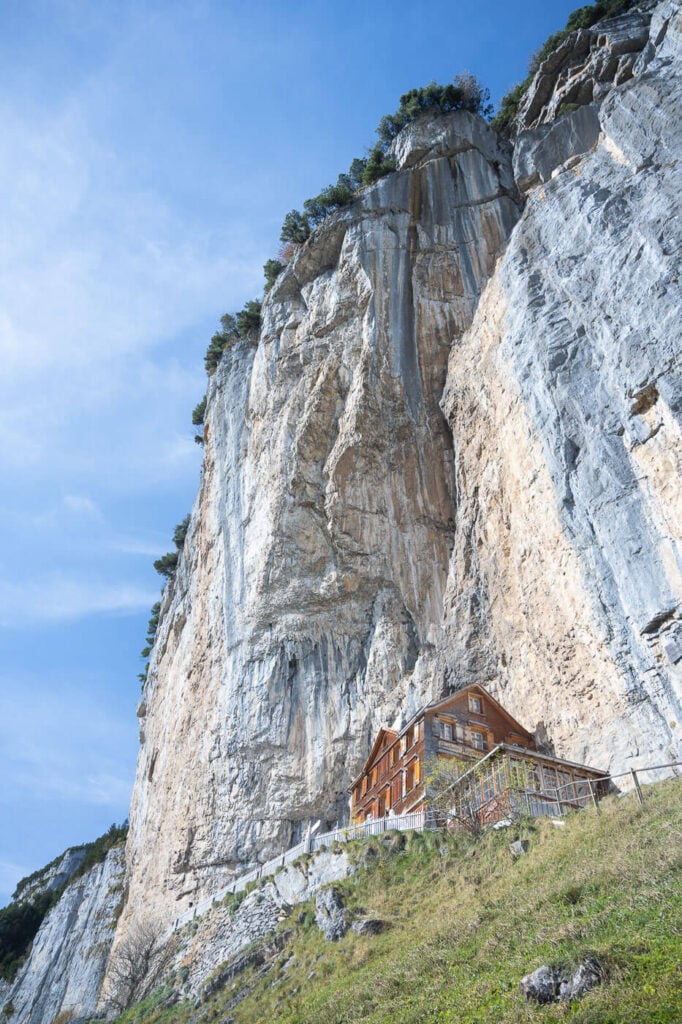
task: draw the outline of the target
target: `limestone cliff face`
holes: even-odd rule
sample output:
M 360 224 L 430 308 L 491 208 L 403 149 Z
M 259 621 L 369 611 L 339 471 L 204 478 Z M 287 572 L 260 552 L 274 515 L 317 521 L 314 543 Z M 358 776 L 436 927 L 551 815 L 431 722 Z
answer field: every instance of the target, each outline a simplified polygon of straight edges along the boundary
M 463 112 L 404 134 L 399 143 L 400 170 L 367 191 L 343 214 L 325 222 L 278 280 L 265 306 L 259 346 L 228 351 L 210 384 L 203 478 L 178 575 L 167 597 L 141 714 L 144 741 L 131 813 L 129 906 L 166 920 L 227 880 L 238 867 L 287 846 L 310 819 L 335 820 L 347 810 L 346 787 L 365 757 L 374 731 L 383 722 L 412 711 L 442 683 L 416 667 L 440 642 L 443 598 L 453 540 L 454 467 L 450 435 L 440 408 L 450 347 L 464 333 L 522 206 L 512 178 L 511 148 L 478 118 Z
M 95 1013 L 115 930 L 117 912 L 123 899 L 124 850 L 117 846 L 107 854 L 105 860 L 67 886 L 58 902 L 47 915 L 34 940 L 29 957 L 20 970 L 13 984 L 0 991 L 0 1009 L 11 1024 L 49 1024 L 62 1014 L 62 1019 L 84 1018 Z M 58 867 L 73 874 L 74 855 L 82 851 L 67 851 Z M 56 869 L 47 883 L 60 875 Z
M 513 149 L 480 120 L 465 112 L 411 126 L 395 142 L 398 169 L 316 230 L 268 294 L 259 344 L 227 352 L 209 386 L 204 471 L 177 577 L 167 593 L 140 716 L 142 742 L 127 851 L 128 898 L 120 933 L 142 917 L 167 927 L 181 911 L 227 882 L 234 871 L 291 843 L 311 819 L 335 820 L 345 810 L 346 788 L 367 754 L 374 731 L 462 683 L 480 680 L 530 729 L 541 723 L 560 754 L 611 768 L 669 758 L 679 748 L 682 651 L 680 545 L 679 215 L 679 6 L 666 2 L 644 20 L 625 62 L 604 69 L 590 105 L 549 124 L 547 88 Z M 590 60 L 606 42 L 589 42 Z

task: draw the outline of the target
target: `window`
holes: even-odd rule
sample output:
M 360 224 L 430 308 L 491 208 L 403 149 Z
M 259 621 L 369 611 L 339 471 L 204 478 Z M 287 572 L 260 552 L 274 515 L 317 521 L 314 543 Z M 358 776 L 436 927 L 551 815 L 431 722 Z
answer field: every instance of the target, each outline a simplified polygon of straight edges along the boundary
M 471 730 L 471 738 L 472 746 L 478 750 L 484 750 L 484 741 L 483 734 L 477 731 Z
M 446 722 L 442 722 L 442 736 L 445 740 L 452 741 L 453 737 L 453 732 L 451 723 Z
M 469 711 L 476 714 L 482 714 L 482 703 L 480 698 L 472 696 L 469 696 L 468 701 Z

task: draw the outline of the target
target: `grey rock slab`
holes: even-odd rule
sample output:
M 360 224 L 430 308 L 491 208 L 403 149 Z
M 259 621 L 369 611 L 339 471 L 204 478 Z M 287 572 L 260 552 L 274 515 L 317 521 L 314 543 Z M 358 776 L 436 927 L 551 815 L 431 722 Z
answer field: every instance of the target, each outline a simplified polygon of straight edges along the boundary
M 80 866 L 86 854 L 86 847 L 75 847 L 66 850 L 62 856 L 52 865 L 39 873 L 38 877 L 24 884 L 20 883 L 16 890 L 15 897 L 18 901 L 29 901 L 45 891 L 53 891 L 66 884 Z
M 315 900 L 315 919 L 318 927 L 323 934 L 326 941 L 337 941 L 343 937 L 348 929 L 349 925 L 341 893 L 334 886 L 318 891 Z
M 572 1002 L 582 998 L 602 982 L 602 972 L 598 963 L 593 959 L 587 959 L 584 963 L 580 964 L 570 977 L 560 983 L 558 995 L 559 1000 L 566 1002 Z
M 637 55 L 645 49 L 649 41 L 649 28 L 653 4 L 641 4 L 635 9 L 586 29 L 579 29 L 569 35 L 540 65 L 519 107 L 516 124 L 520 132 L 554 121 L 564 104 L 587 104 L 604 96 L 615 82 L 624 82 L 632 72 Z
M 680 497 L 682 396 L 680 320 L 682 150 L 679 71 L 652 56 L 645 72 L 609 94 L 598 111 L 602 130 L 598 144 L 572 169 L 534 188 L 468 331 L 451 353 L 443 404 L 451 426 L 457 459 L 458 504 L 450 575 L 444 603 L 446 639 L 438 653 L 458 681 L 486 678 L 501 702 L 531 727 L 543 721 L 561 757 L 613 769 L 677 760 L 682 742 L 677 724 L 682 718 L 682 674 L 667 652 L 665 632 L 682 608 L 682 547 Z M 663 40 L 673 45 L 670 27 Z
M 553 172 L 567 162 L 587 153 L 597 144 L 601 128 L 596 105 L 589 104 L 562 116 L 552 123 L 519 134 L 515 140 L 514 151 L 514 173 L 518 187 L 524 191 L 550 179 Z
M 556 1000 L 560 981 L 560 973 L 554 968 L 543 965 L 521 979 L 520 988 L 522 993 L 528 1001 L 532 1001 L 542 1004 L 547 1004 Z
M 354 933 L 360 936 L 374 936 L 382 933 L 386 927 L 386 922 L 380 919 L 374 919 L 368 918 L 355 921 L 351 926 Z

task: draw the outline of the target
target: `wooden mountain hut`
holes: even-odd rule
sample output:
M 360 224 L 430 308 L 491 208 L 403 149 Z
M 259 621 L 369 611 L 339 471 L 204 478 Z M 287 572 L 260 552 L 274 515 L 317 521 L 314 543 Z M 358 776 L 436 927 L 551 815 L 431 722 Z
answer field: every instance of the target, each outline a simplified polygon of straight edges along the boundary
M 421 709 L 402 730 L 380 729 L 361 774 L 351 785 L 351 821 L 355 823 L 431 810 L 430 803 L 436 804 L 435 792 L 429 792 L 429 779 L 440 773 L 434 769 L 442 760 L 457 762 L 452 783 L 448 785 L 447 817 L 450 822 L 478 822 L 485 826 L 521 809 L 530 814 L 560 813 L 567 807 L 579 807 L 596 800 L 604 790 L 603 771 L 540 752 L 532 734 L 516 721 L 483 687 L 475 683 Z M 443 797 L 439 794 L 439 811 L 443 810 Z

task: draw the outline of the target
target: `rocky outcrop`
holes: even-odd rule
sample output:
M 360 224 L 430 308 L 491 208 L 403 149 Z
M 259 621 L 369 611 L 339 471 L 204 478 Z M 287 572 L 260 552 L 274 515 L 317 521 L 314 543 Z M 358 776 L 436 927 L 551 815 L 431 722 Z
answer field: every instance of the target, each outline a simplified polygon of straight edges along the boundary
M 95 1013 L 116 925 L 116 917 L 123 901 L 123 848 L 118 846 L 109 852 L 104 861 L 67 886 L 59 901 L 48 914 L 34 940 L 28 959 L 20 970 L 14 983 L 0 998 L 0 1008 L 10 1024 L 49 1024 L 62 1014 L 62 1019 L 86 1017 Z
M 604 973 L 602 967 L 593 956 L 589 955 L 574 970 L 555 966 L 551 967 L 544 965 L 538 968 L 521 980 L 520 987 L 522 993 L 528 1001 L 544 1004 L 555 1002 L 573 1002 L 582 998 L 602 982 Z
M 214 991 L 217 979 L 222 985 L 248 962 L 248 953 L 259 948 L 259 941 L 274 931 L 292 912 L 292 908 L 313 898 L 320 889 L 351 874 L 353 869 L 345 852 L 322 851 L 285 867 L 240 900 L 228 897 L 214 905 L 206 914 L 168 936 L 169 945 L 174 947 L 169 973 L 174 976 L 178 995 L 186 999 L 204 999 Z
M 315 920 L 326 941 L 335 942 L 342 938 L 350 926 L 341 893 L 334 886 L 318 891 L 315 902 Z
M 55 891 L 61 888 L 70 880 L 82 863 L 87 851 L 87 846 L 81 846 L 68 849 L 61 855 L 43 869 L 23 880 L 18 884 L 13 896 L 13 900 L 19 902 L 29 902 L 42 893 Z
M 229 350 L 209 385 L 202 482 L 175 582 L 167 591 L 140 714 L 142 740 L 127 849 L 129 895 L 118 938 L 143 918 L 165 926 L 228 883 L 235 873 L 297 841 L 309 820 L 331 821 L 345 813 L 346 787 L 362 765 L 378 725 L 402 721 L 423 703 L 470 681 L 483 682 L 527 728 L 538 727 L 560 755 L 613 769 L 679 757 L 682 671 L 680 462 L 679 219 L 680 171 L 679 4 L 670 3 L 596 28 L 576 47 L 540 70 L 523 112 L 526 133 L 517 143 L 516 168 L 526 207 L 514 182 L 511 147 L 475 116 L 461 112 L 410 126 L 394 143 L 399 170 L 363 192 L 352 205 L 324 222 L 276 281 L 264 304 L 260 344 Z M 576 101 L 585 108 L 549 125 L 562 103 Z
M 516 120 L 518 129 L 525 130 L 553 122 L 568 107 L 578 106 L 598 101 L 611 91 L 611 87 L 621 85 L 633 77 L 638 56 L 649 42 L 651 13 L 656 4 L 654 0 L 637 5 L 635 9 L 608 20 L 600 22 L 588 29 L 581 29 L 569 34 L 539 66 L 519 108 Z

